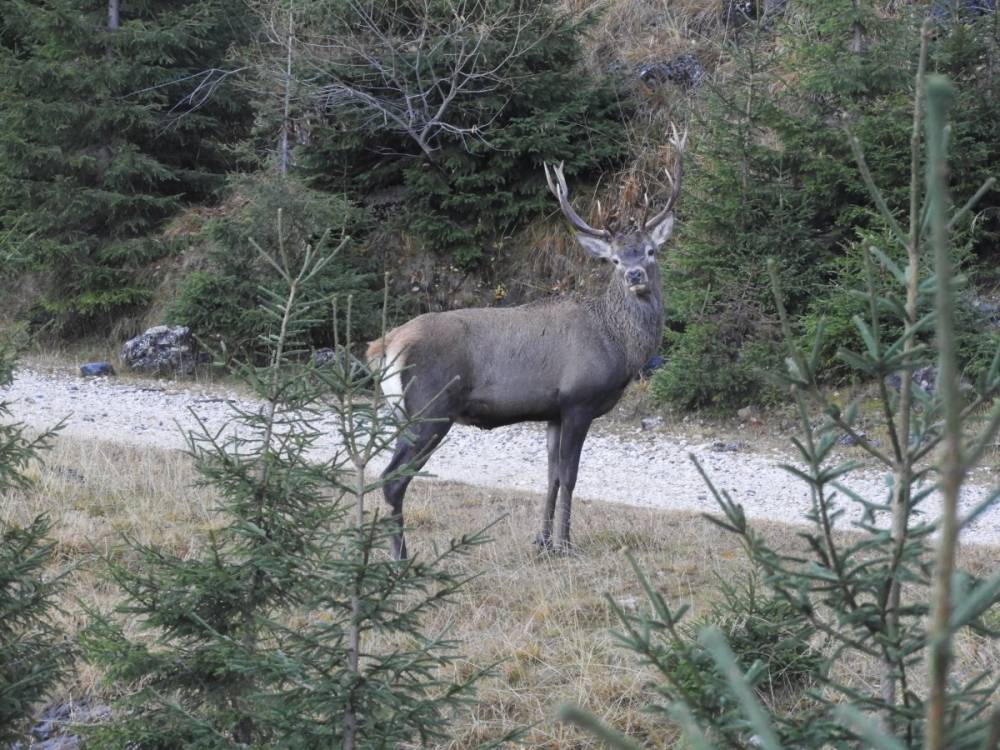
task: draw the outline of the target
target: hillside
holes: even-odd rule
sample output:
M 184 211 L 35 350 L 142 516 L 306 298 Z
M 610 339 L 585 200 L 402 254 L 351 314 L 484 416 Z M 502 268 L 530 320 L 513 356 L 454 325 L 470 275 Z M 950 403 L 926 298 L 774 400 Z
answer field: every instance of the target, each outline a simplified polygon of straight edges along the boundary
M 929 63 L 960 84 L 952 152 L 954 195 L 964 201 L 1000 160 L 997 17 L 987 2 L 854 2 L 849 13 L 835 0 L 745 2 L 706 0 L 448 4 L 422 14 L 302 3 L 293 15 L 267 3 L 200 2 L 123 4 L 112 29 L 101 2 L 74 16 L 71 0 L 11 4 L 3 20 L 0 137 L 0 235 L 5 243 L 0 318 L 24 322 L 50 340 L 118 343 L 156 323 L 182 323 L 234 356 L 254 356 L 265 325 L 257 311 L 260 286 L 276 282 L 251 245 L 344 247 L 310 294 L 352 296 L 356 341 L 376 333 L 382 278 L 389 273 L 395 321 L 425 310 L 488 304 L 504 305 L 601 286 L 605 273 L 576 246 L 544 185 L 542 162 L 565 162 L 572 195 L 591 222 L 621 228 L 636 220 L 647 192 L 654 207 L 669 191 L 670 123 L 690 131 L 678 229 L 663 262 L 667 320 L 663 344 L 666 366 L 654 377 L 653 394 L 662 405 L 729 410 L 781 398 L 764 376 L 783 356 L 764 261 L 774 256 L 797 331 L 806 339 L 824 324 L 823 357 L 832 383 L 849 376 L 835 353 L 862 345 L 851 319 L 860 309 L 850 290 L 865 286 L 861 247 L 881 243 L 888 229 L 870 199 L 847 141 L 856 134 L 873 177 L 894 212 L 906 209 L 911 91 L 921 19 L 929 12 L 935 20 Z M 958 228 L 957 258 L 972 281 L 963 301 L 961 361 L 971 381 L 987 366 L 997 337 L 996 254 L 1000 193 L 992 190 Z M 334 324 L 329 315 L 316 320 L 310 343 L 329 346 Z

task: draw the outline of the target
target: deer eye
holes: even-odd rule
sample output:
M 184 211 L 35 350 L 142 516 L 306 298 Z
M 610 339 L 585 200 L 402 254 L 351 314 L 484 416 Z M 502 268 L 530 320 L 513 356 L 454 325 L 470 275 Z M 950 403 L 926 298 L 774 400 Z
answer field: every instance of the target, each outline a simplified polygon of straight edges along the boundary
M 610 260 L 616 266 L 620 265 L 620 259 L 616 256 L 612 256 Z
M 649 258 L 655 257 L 656 253 L 656 249 L 653 247 L 648 247 L 646 253 L 647 257 L 651 257 Z

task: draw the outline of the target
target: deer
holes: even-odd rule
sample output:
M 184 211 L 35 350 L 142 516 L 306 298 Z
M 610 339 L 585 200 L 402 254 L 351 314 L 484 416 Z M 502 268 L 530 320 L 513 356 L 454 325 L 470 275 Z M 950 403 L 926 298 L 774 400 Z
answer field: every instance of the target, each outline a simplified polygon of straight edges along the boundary
M 403 501 L 413 473 L 419 472 L 454 423 L 489 429 L 521 422 L 545 422 L 547 439 L 548 479 L 537 546 L 543 552 L 569 552 L 571 507 L 583 446 L 593 420 L 611 411 L 644 364 L 658 351 L 662 338 L 664 312 L 657 254 L 673 233 L 675 205 L 680 194 L 687 130 L 680 136 L 674 126 L 671 140 L 675 156 L 673 171 L 665 170 L 672 190 L 663 208 L 650 217 L 647 193 L 641 220 L 624 232 L 590 226 L 572 207 L 562 166 L 544 165 L 547 184 L 582 248 L 592 257 L 612 266 L 603 294 L 555 296 L 508 308 L 469 308 L 421 314 L 370 343 L 366 356 L 381 380 L 381 392 L 387 402 L 407 415 L 421 417 L 398 441 L 382 476 L 386 478 L 408 466 L 407 475 L 390 479 L 383 487 L 384 498 L 399 528 L 392 540 L 392 556 L 399 561 L 408 558 L 403 531 Z M 553 535 L 557 498 L 560 516 Z

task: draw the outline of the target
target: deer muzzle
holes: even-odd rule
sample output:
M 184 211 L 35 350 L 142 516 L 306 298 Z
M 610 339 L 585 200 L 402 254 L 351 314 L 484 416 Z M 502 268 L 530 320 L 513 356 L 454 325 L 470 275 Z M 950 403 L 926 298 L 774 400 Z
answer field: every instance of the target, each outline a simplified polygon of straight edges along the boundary
M 648 292 L 648 287 L 647 283 L 648 279 L 645 271 L 639 268 L 631 268 L 625 274 L 625 279 L 629 286 L 630 291 L 638 295 L 642 295 Z

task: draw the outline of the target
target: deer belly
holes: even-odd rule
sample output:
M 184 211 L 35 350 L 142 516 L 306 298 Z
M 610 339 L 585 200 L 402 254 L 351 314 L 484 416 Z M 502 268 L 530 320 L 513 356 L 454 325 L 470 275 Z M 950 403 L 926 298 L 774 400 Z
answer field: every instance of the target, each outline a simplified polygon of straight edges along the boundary
M 558 417 L 559 411 L 558 390 L 534 388 L 519 388 L 514 386 L 506 388 L 477 388 L 467 395 L 454 419 L 458 423 L 488 428 L 528 421 L 547 421 Z

